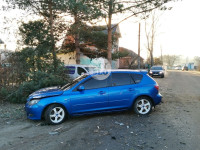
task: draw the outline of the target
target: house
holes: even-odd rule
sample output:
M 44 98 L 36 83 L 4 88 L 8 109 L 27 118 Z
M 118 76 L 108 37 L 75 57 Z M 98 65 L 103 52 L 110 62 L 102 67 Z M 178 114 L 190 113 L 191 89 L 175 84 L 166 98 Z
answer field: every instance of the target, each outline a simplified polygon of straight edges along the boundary
M 138 67 L 137 60 L 138 62 L 138 55 L 133 51 L 123 47 L 119 47 L 119 51 L 123 53 L 124 51 L 124 53 L 128 53 L 128 55 L 119 59 L 119 69 L 134 69 Z M 141 66 L 145 65 L 144 64 L 144 60 L 141 56 L 140 59 Z
M 80 64 L 85 65 L 91 65 L 96 66 L 103 69 L 104 67 L 109 65 L 107 59 L 106 60 L 107 54 L 107 50 L 103 49 L 99 49 L 92 43 L 88 43 L 80 42 L 80 48 L 81 52 L 80 59 Z M 66 65 L 72 64 L 76 64 L 76 53 L 74 50 L 75 41 L 73 36 L 69 35 L 67 35 L 66 38 L 63 43 L 62 49 L 60 49 L 57 53 L 57 57 Z M 118 26 L 113 25 L 113 29 L 112 31 L 115 38 L 115 40 L 113 44 L 112 53 L 119 51 L 119 39 L 121 36 L 120 31 Z M 109 68 L 111 68 L 115 69 L 119 67 L 119 63 L 118 60 L 114 60 L 116 61 L 112 61 L 112 66 L 111 64 Z M 104 32 L 106 37 L 107 35 L 107 31 L 105 26 L 101 27 L 102 28 L 106 29 L 101 31 L 103 34 Z

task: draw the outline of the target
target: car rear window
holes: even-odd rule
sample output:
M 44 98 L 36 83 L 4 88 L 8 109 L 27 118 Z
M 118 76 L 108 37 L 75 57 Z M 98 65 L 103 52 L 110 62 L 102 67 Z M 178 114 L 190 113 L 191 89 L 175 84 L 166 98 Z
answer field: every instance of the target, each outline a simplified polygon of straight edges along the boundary
M 112 86 L 116 86 L 127 85 L 131 84 L 131 78 L 129 74 L 127 73 L 112 73 Z
M 140 83 L 143 77 L 143 75 L 141 74 L 136 74 L 135 73 L 131 74 L 131 76 L 132 78 L 136 84 Z
M 67 70 L 67 73 L 70 74 L 74 74 L 75 72 L 75 66 L 66 66 Z

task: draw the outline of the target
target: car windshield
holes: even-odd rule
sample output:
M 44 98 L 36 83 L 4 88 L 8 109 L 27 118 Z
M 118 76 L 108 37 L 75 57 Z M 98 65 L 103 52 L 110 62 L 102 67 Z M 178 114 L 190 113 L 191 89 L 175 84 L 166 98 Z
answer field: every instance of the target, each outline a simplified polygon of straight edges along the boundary
M 70 82 L 67 84 L 59 88 L 62 90 L 67 90 L 71 88 L 80 81 L 84 79 L 89 75 L 85 74 L 83 75 L 82 75 L 75 79 L 71 82 Z
M 163 70 L 162 67 L 152 67 L 151 70 Z
M 94 67 L 85 67 L 85 69 L 89 72 L 93 72 L 98 71 L 98 68 Z

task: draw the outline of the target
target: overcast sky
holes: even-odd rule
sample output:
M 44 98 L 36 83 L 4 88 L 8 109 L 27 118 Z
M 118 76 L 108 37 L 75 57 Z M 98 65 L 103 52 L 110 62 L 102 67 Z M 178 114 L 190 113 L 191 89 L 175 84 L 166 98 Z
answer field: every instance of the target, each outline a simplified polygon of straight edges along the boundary
M 200 56 L 200 45 L 199 41 L 200 33 L 200 11 L 199 7 L 200 5 L 200 0 L 183 0 L 178 2 L 173 3 L 173 9 L 170 11 L 166 11 L 160 16 L 160 20 L 159 22 L 160 26 L 158 29 L 158 34 L 156 37 L 155 43 L 154 56 L 160 56 L 162 47 L 163 54 L 172 54 L 188 56 L 189 57 Z M 9 27 L 3 35 L 1 32 L 5 26 L 6 22 L 4 19 L 5 15 L 9 21 L 20 16 L 25 16 L 20 10 L 12 10 L 7 12 L 0 10 L 0 38 L 7 44 L 7 48 L 14 50 L 16 46 L 17 39 L 13 35 L 15 34 L 14 29 L 18 28 L 15 22 L 7 26 Z M 122 39 L 120 39 L 120 45 L 130 49 L 137 52 L 138 42 L 138 23 L 135 23 L 135 19 L 132 18 L 120 24 L 120 29 L 122 33 Z M 141 54 L 145 59 L 147 56 L 147 51 L 145 47 L 146 42 L 144 28 L 144 22 L 141 21 Z M 3 4 L 1 0 L 0 0 L 1 4 Z
M 161 46 L 164 54 L 173 54 L 187 56 L 191 58 L 195 56 L 200 56 L 200 10 L 199 8 L 200 4 L 200 0 L 184 0 L 182 1 L 173 3 L 173 8 L 171 11 L 167 11 L 162 14 L 159 21 L 160 26 L 158 30 L 158 36 L 156 37 L 155 44 L 154 56 L 160 56 L 161 52 Z M 120 42 L 120 45 L 127 47 L 137 52 L 138 34 L 138 23 L 134 23 L 134 21 L 128 20 L 121 25 L 121 30 L 123 34 L 123 37 Z M 145 46 L 146 42 L 144 29 L 144 22 L 141 22 L 141 38 L 142 56 L 145 57 L 147 56 L 147 52 Z

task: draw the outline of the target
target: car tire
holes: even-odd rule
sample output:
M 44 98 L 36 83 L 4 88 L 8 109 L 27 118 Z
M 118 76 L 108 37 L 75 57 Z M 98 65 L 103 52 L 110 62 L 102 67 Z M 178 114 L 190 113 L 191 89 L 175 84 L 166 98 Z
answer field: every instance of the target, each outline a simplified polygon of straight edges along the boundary
M 58 104 L 53 104 L 49 106 L 46 110 L 44 116 L 45 120 L 47 124 L 53 124 L 51 125 L 62 124 L 60 123 L 64 122 L 65 119 L 67 115 L 66 111 L 63 106 L 62 106 Z
M 152 110 L 152 103 L 151 99 L 145 96 L 144 96 L 137 98 L 134 103 L 133 108 L 134 112 L 139 115 L 145 115 L 149 114 Z
M 164 78 L 164 75 L 162 75 L 161 78 Z

